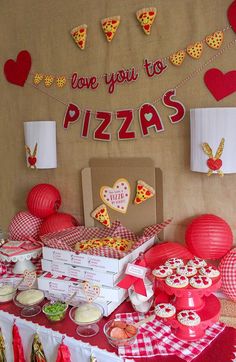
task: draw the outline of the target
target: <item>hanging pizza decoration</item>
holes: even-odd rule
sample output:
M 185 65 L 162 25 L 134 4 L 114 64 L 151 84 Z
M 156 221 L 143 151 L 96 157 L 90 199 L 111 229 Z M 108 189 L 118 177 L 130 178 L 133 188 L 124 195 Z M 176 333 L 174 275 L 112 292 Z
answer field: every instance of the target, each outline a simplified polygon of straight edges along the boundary
M 150 8 L 143 8 L 139 10 L 136 12 L 136 16 L 143 30 L 146 35 L 150 35 L 152 25 L 156 16 L 157 11 L 156 8 L 152 7 Z
M 101 20 L 102 28 L 106 37 L 107 41 L 110 42 L 111 42 L 119 26 L 120 22 L 120 16 L 114 16 L 112 17 L 106 18 Z

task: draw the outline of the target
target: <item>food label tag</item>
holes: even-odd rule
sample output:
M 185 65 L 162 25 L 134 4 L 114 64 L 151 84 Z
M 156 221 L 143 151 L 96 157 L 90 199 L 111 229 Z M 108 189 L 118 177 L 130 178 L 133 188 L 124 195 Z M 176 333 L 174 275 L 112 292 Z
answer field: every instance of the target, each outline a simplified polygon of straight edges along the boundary
M 129 263 L 128 264 L 125 273 L 126 274 L 139 278 L 144 279 L 145 276 L 148 269 L 144 267 Z

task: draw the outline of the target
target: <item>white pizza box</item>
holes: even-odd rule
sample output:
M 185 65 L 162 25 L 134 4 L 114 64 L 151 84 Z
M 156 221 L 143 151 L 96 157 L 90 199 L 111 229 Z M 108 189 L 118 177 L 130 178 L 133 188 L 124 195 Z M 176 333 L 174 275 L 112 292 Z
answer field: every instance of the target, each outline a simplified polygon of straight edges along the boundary
M 71 296 L 75 291 L 78 297 L 83 297 L 85 296 L 83 288 L 83 281 L 72 278 L 66 277 L 59 277 L 56 275 L 49 273 L 45 273 L 38 278 L 38 288 L 42 290 L 47 290 L 53 292 L 58 292 L 66 294 Z M 112 287 L 114 288 L 103 286 L 100 284 L 96 283 L 96 286 L 99 286 L 100 292 L 99 298 L 110 301 L 119 302 L 124 296 L 127 290 L 117 287 Z
M 121 303 L 123 303 L 128 296 L 128 292 L 126 292 L 122 299 L 117 302 L 107 301 L 100 298 L 97 298 L 94 302 L 98 304 L 103 308 L 104 314 L 105 317 L 109 316 Z M 68 296 L 67 294 L 59 293 L 55 293 L 47 291 L 45 291 L 45 297 L 50 300 L 59 300 L 64 301 L 68 300 Z M 84 301 L 87 299 L 83 298 L 76 297 L 69 303 L 72 307 L 78 305 L 78 302 Z
M 122 271 L 127 263 L 131 262 L 137 258 L 141 252 L 144 252 L 148 249 L 154 244 L 155 240 L 155 236 L 154 236 L 145 242 L 140 246 L 124 257 L 120 259 L 111 258 L 107 257 L 99 256 L 95 256 L 83 253 L 77 254 L 74 252 L 66 250 L 51 248 L 47 247 L 43 247 L 43 258 L 49 260 L 61 262 L 77 266 L 81 266 L 91 268 L 95 270 L 101 270 L 116 273 Z
M 110 287 L 114 287 L 125 270 L 125 268 L 118 273 L 104 272 L 90 268 L 85 268 L 80 266 L 76 266 L 59 262 L 49 260 L 45 259 L 41 259 L 43 272 L 50 272 L 59 276 L 69 276 L 73 278 L 83 280 L 90 281 L 102 284 L 102 285 Z

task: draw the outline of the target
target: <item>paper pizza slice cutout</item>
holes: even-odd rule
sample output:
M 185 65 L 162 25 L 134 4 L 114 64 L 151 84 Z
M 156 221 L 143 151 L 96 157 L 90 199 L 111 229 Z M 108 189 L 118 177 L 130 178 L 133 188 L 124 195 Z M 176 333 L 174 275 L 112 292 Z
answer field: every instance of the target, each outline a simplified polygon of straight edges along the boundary
M 110 228 L 111 224 L 109 216 L 106 205 L 104 204 L 102 204 L 96 208 L 91 214 L 92 217 L 97 220 L 103 225 Z
M 149 185 L 142 180 L 138 180 L 137 183 L 136 191 L 136 195 L 134 201 L 135 204 L 140 204 L 148 199 L 149 199 L 155 195 L 155 190 Z
M 81 50 L 84 50 L 85 48 L 87 36 L 87 26 L 88 25 L 84 24 L 76 27 L 71 30 L 71 34 L 73 39 L 77 45 Z
M 150 8 L 143 8 L 139 10 L 136 12 L 136 16 L 141 25 L 141 26 L 143 30 L 146 35 L 150 35 L 152 25 L 156 16 L 157 11 L 156 8 L 152 7 Z
M 101 20 L 102 28 L 106 37 L 107 41 L 110 42 L 111 42 L 119 26 L 120 22 L 120 16 L 114 16 L 112 17 L 106 18 Z

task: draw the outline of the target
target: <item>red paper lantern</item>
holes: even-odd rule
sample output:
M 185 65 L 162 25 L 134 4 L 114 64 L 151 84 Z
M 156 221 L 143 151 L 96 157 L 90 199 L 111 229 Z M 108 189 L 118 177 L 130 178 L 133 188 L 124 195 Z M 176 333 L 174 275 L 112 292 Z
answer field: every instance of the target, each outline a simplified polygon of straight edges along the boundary
M 180 244 L 175 242 L 170 242 L 166 241 L 166 242 L 161 243 L 154 246 L 148 250 L 145 254 L 145 259 L 149 268 L 153 269 L 158 265 L 162 264 L 164 262 L 168 259 L 174 257 L 185 259 L 189 259 L 194 258 L 192 254 L 187 248 Z
M 74 226 L 78 226 L 79 224 L 78 222 L 72 215 L 64 213 L 56 213 L 49 216 L 45 219 L 44 220 L 40 228 L 39 234 L 40 236 L 53 232 L 61 231 L 61 230 L 69 228 Z
M 229 251 L 232 246 L 233 242 L 233 235 L 230 226 L 221 218 L 215 215 L 209 214 L 204 214 L 199 217 L 195 218 L 187 228 L 185 238 L 187 246 L 192 253 L 197 256 L 206 259 L 218 259 L 225 255 Z
M 227 296 L 231 299 L 236 302 L 236 247 L 228 252 L 221 261 L 219 265 L 219 269 L 221 273 L 221 278 L 222 282 L 221 289 L 224 293 Z
M 8 238 L 11 240 L 27 240 L 28 237 L 31 237 L 35 239 L 38 239 L 39 231 L 43 221 L 43 219 L 37 217 L 31 214 L 30 212 L 26 211 L 21 211 L 14 216 L 11 221 L 8 230 Z
M 61 204 L 61 197 L 60 193 L 57 188 L 56 189 L 53 185 L 47 184 L 37 184 L 39 185 L 34 186 L 29 193 L 27 199 L 27 205 L 30 212 L 34 215 L 38 217 L 44 218 L 50 215 L 56 213 L 59 208 Z

